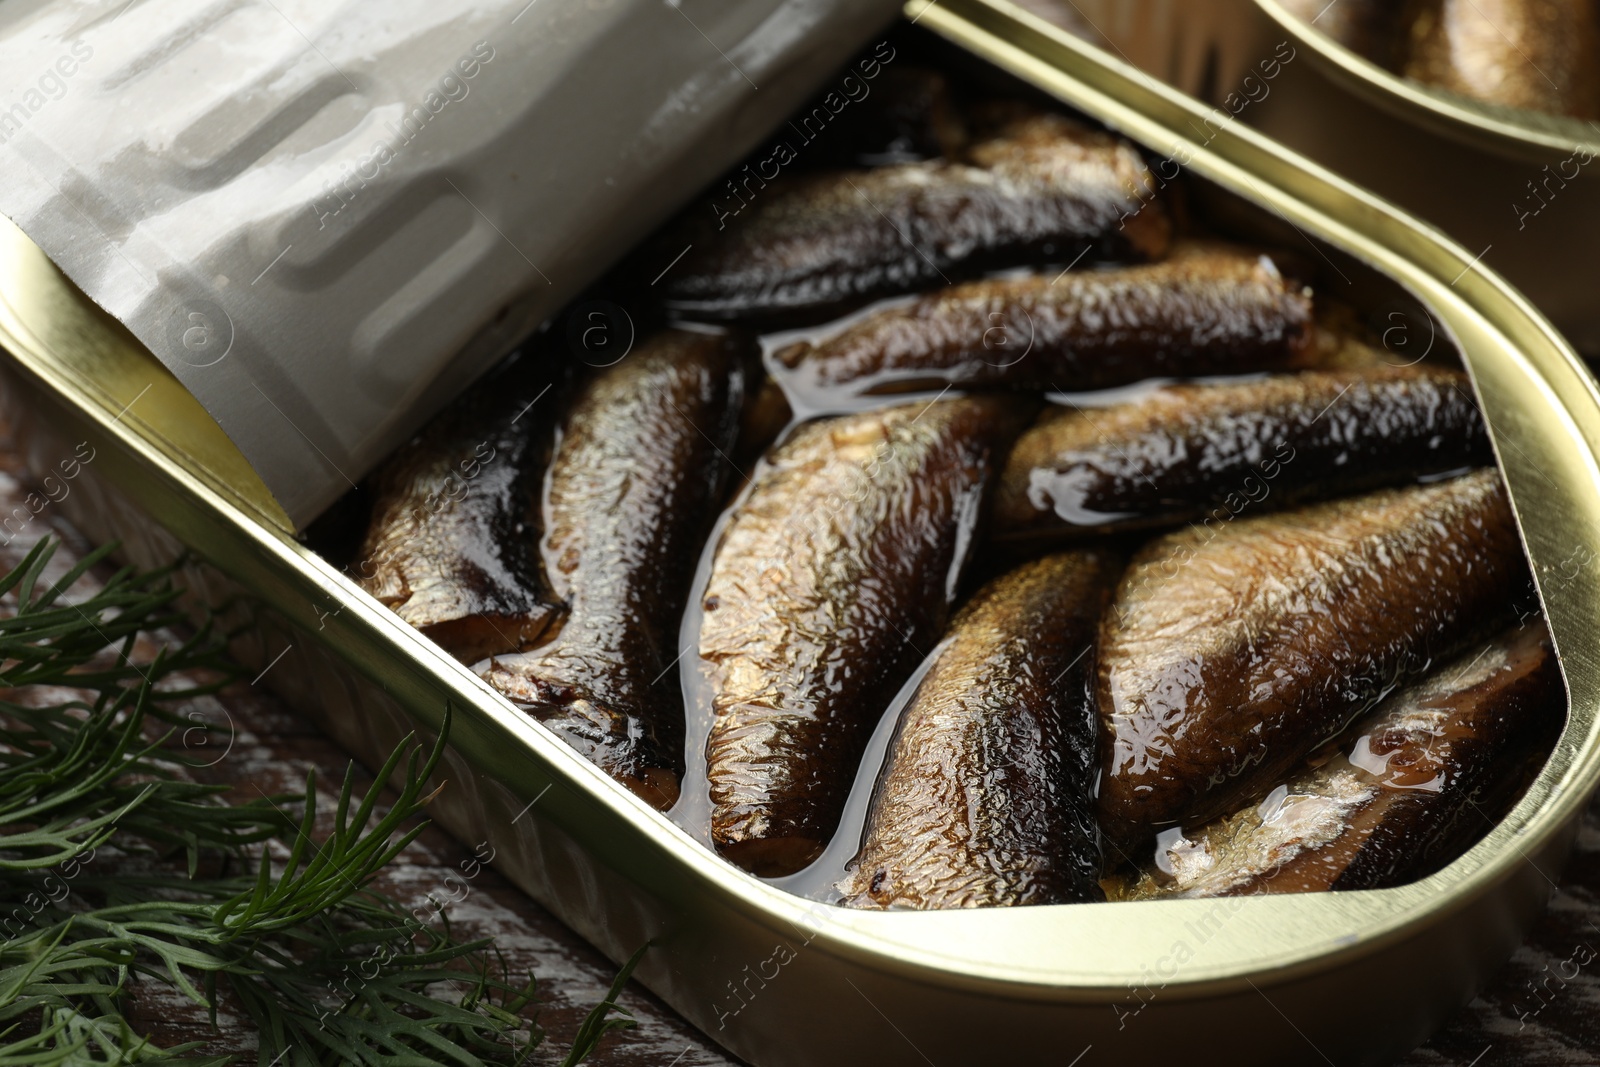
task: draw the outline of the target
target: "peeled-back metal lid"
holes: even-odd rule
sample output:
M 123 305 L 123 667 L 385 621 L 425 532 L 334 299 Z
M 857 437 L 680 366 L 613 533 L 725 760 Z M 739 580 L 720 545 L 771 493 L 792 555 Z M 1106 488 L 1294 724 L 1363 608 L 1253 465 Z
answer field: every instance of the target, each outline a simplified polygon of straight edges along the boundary
M 778 122 L 898 8 L 892 0 L 747 0 L 735 5 L 689 0 L 487 0 L 441 5 L 418 0 L 68 0 L 59 4 L 6 4 L 0 28 L 0 207 L 94 300 L 125 325 L 190 389 L 244 453 L 295 527 L 304 525 L 462 388 Z

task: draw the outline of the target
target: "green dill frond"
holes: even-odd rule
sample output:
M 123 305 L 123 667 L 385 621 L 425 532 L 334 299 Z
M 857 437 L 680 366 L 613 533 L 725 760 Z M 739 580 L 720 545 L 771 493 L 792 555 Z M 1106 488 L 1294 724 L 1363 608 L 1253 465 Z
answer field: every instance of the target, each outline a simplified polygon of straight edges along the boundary
M 358 799 L 353 767 L 346 772 L 327 833 L 319 835 L 315 776 L 308 774 L 303 795 L 233 801 L 228 789 L 185 778 L 171 741 L 195 724 L 171 709 L 175 702 L 212 693 L 239 676 L 210 628 L 166 644 L 144 663 L 134 658 L 137 637 L 183 627 L 169 570 L 118 570 L 93 591 L 79 586 L 112 550 L 92 552 L 48 585 L 44 578 L 57 546 L 42 540 L 0 582 L 0 602 L 13 612 L 0 620 L 0 1067 L 159 1063 L 221 1066 L 234 1057 L 200 1055 L 204 1042 L 161 1049 L 133 1030 L 124 1013 L 132 987 L 150 981 L 180 992 L 216 1021 L 220 999 L 244 1014 L 259 1031 L 259 1065 L 455 1065 L 523 1064 L 544 1038 L 533 1017 L 537 991 L 532 975 L 514 978 L 490 941 L 455 939 L 445 921 L 429 926 L 369 885 L 424 829 L 418 816 L 442 786 L 434 783 L 451 721 L 448 707 L 437 739 L 427 749 L 406 737 Z M 583 1025 L 565 1064 L 581 1063 L 606 1034 L 633 1023 L 616 999 L 640 957 L 637 953 Z M 399 776 L 398 796 L 384 809 L 384 785 Z
M 615 1030 L 631 1029 L 637 1025 L 630 1012 L 618 1006 L 618 998 L 634 970 L 650 946 L 648 942 L 634 953 L 615 978 L 606 998 L 589 1012 L 574 1039 L 572 1047 L 561 1067 L 576 1067 L 595 1051 L 603 1037 Z

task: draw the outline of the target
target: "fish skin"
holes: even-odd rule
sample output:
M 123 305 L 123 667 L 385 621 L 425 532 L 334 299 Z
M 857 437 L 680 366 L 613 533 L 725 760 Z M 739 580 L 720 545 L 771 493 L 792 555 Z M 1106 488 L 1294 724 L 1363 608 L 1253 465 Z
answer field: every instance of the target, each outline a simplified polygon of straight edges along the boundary
M 1138 152 L 1126 142 L 1058 115 L 1037 113 L 1004 123 L 995 136 L 973 143 L 963 161 L 940 159 L 850 171 L 781 175 L 769 181 L 743 176 L 743 193 L 668 230 L 648 260 L 665 262 L 688 248 L 658 283 L 668 309 L 690 318 L 801 323 L 822 321 L 853 305 L 1047 257 L 1071 258 L 1086 248 L 1101 258 L 1142 260 L 1161 256 L 1170 241 L 1171 223 L 1162 204 L 1152 199 L 1153 179 Z
M 800 342 L 778 351 L 776 360 L 802 393 L 882 393 L 924 388 L 989 386 L 1074 392 L 1130 384 L 1150 377 L 1206 375 L 1284 369 L 1307 358 L 1311 347 L 1312 301 L 1309 291 L 1284 277 L 1269 258 L 1233 249 L 1206 246 L 1183 251 L 1161 264 L 989 279 L 953 286 L 869 314 L 819 344 Z
M 359 585 L 457 659 L 470 664 L 490 655 L 532 647 L 561 619 L 565 608 L 550 591 L 534 546 L 538 504 L 538 481 L 545 467 L 552 410 L 564 373 L 544 355 L 523 354 L 510 369 L 475 387 L 396 453 L 373 475 L 374 507 L 356 569 Z
M 925 403 L 920 402 L 811 422 L 797 428 L 764 459 L 720 537 L 703 597 L 698 647 L 715 717 L 706 748 L 714 844 L 726 857 L 760 875 L 790 874 L 815 858 L 835 830 L 865 746 L 879 715 L 942 633 L 986 487 L 997 471 L 1003 449 L 1032 412 L 1022 397 L 975 396 Z
M 1431 474 L 1492 463 L 1493 455 L 1466 374 L 1444 367 L 1398 367 L 1364 371 L 1309 371 L 1237 382 L 1169 385 L 1137 400 L 1101 408 L 1050 406 L 1014 446 L 996 490 L 992 527 L 996 537 L 1059 537 L 1126 530 L 1196 520 L 1215 507 L 1227 515 L 1365 491 Z
M 1108 878 L 1108 895 L 1116 900 L 1382 888 L 1422 878 L 1455 857 L 1490 822 L 1482 812 L 1499 807 L 1484 796 L 1518 783 L 1517 764 L 1546 759 L 1560 724 L 1565 695 L 1558 665 L 1541 619 L 1470 650 L 1449 665 L 1387 698 L 1323 760 L 1304 767 L 1263 802 L 1245 807 L 1169 845 L 1163 866 L 1148 865 L 1134 878 Z
M 1094 644 L 1097 625 L 1123 561 L 1106 553 L 1076 552 L 1053 555 L 1024 564 L 984 587 L 958 612 L 925 677 L 902 713 L 869 813 L 863 843 L 852 873 L 838 886 L 848 907 L 930 909 L 1063 903 L 1100 899 L 1101 854 L 1092 796 L 1098 726 L 1094 697 Z
M 653 335 L 620 361 L 581 382 L 565 417 L 544 488 L 543 561 L 553 594 L 567 607 L 566 619 L 554 639 L 534 650 L 496 657 L 480 669 L 481 676 L 593 762 L 660 809 L 676 800 L 683 768 L 684 711 L 677 673 L 678 634 L 700 550 L 721 500 L 742 412 L 746 353 L 736 338 L 668 329 Z
M 1135 555 L 1101 630 L 1098 700 L 1103 720 L 1099 816 L 1108 839 L 1125 849 L 1180 821 L 1191 825 L 1225 814 L 1285 776 L 1297 762 L 1371 707 L 1395 681 L 1414 674 L 1511 612 L 1528 579 L 1517 529 L 1497 471 L 1491 468 L 1435 484 L 1392 490 L 1229 523 L 1195 525 L 1156 539 Z
M 1590 0 L 1424 0 L 1412 22 L 1403 73 L 1409 78 L 1490 104 L 1586 119 L 1600 118 L 1600 9 Z

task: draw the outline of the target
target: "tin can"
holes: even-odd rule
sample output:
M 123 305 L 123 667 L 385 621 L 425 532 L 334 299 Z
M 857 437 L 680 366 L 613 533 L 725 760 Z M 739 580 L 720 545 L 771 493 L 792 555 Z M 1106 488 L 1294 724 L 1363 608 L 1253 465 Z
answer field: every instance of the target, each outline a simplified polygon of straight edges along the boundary
M 761 1067 L 822 1064 L 1160 1063 L 1381 1063 L 1419 1043 L 1503 963 L 1542 908 L 1600 772 L 1600 666 L 1590 652 L 1600 591 L 1600 396 L 1575 354 L 1536 311 L 1472 255 L 1378 200 L 1238 125 L 1206 128 L 1208 109 L 1085 43 L 990 0 L 948 0 L 909 8 L 908 19 L 1182 166 L 1198 209 L 1230 234 L 1302 248 L 1342 299 L 1446 346 L 1456 346 L 1475 380 L 1570 688 L 1570 714 L 1556 751 L 1513 812 L 1473 849 L 1436 875 L 1402 888 L 1329 894 L 935 912 L 864 913 L 803 900 L 728 865 L 546 732 L 294 538 L 285 517 L 217 426 L 152 356 L 83 298 L 17 230 L 0 230 L 0 336 L 5 403 L 35 471 L 46 472 L 81 445 L 93 453 L 57 505 L 94 538 L 121 538 L 128 559 L 151 564 L 190 550 L 182 575 L 195 606 L 216 609 L 238 632 L 234 652 L 357 756 L 372 763 L 412 730 L 435 731 L 451 708 L 446 789 L 432 807 L 446 829 L 493 845 L 501 871 L 615 960 L 650 942 L 637 977 L 716 1041 Z
M 1495 107 L 1411 81 L 1361 56 L 1296 17 L 1278 0 L 1199 0 L 1179 5 L 1166 0 L 1083 0 L 1077 4 L 1109 50 L 1262 132 L 1438 226 L 1522 290 L 1588 360 L 1600 359 L 1600 310 L 1587 264 L 1600 237 L 1600 126 L 1580 119 Z M 1261 62 L 1276 59 L 1282 73 L 1270 79 L 1262 77 Z M 1030 7 L 1051 14 L 1043 5 L 1057 0 L 1027 0 Z

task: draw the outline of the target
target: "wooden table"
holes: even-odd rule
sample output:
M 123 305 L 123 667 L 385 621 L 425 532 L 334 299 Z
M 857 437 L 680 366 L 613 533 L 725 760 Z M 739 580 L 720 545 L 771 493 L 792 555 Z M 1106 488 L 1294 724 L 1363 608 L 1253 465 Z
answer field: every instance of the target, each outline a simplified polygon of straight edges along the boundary
M 1402 1062 L 1409 1067 L 1574 1067 L 1600 1064 L 1600 805 L 1590 806 L 1573 860 L 1554 891 L 1550 909 L 1528 940 L 1485 990 L 1431 1041 Z M 556 1063 L 586 1011 L 603 997 L 616 970 L 613 964 L 489 868 L 470 882 L 470 892 L 446 911 L 455 930 L 464 937 L 492 936 L 515 972 L 535 971 L 544 1005 L 539 1018 L 550 1037 L 539 1063 Z M 207 722 L 232 722 L 233 746 L 210 772 L 217 780 L 267 792 L 300 792 L 307 768 L 316 768 L 326 811 L 349 760 L 301 715 L 269 693 L 240 682 L 199 711 Z M 635 1030 L 610 1037 L 590 1062 L 601 1067 L 717 1067 L 739 1063 L 648 993 L 634 985 L 621 1000 L 639 1021 Z M 136 1019 L 161 1044 L 211 1036 L 211 1052 L 253 1052 L 254 1037 L 237 1017 L 222 1014 L 220 1032 L 209 1036 L 203 1014 L 178 995 L 161 994 L 146 984 L 135 1006 Z M 470 849 L 431 827 L 379 878 L 376 888 L 402 901 L 419 905 L 471 856 Z M 9 569 L 38 536 L 50 531 L 64 537 L 63 562 L 88 549 L 79 536 L 48 509 L 6 548 L 0 548 L 0 562 Z M 0 514 L 9 513 L 24 497 L 28 479 L 0 426 Z M 1077 1067 L 1117 1063 L 1114 1049 L 1092 1050 Z M 1320 1055 L 1308 1046 L 1297 1062 L 1315 1065 Z M 371 776 L 361 775 L 357 789 L 366 789 Z

